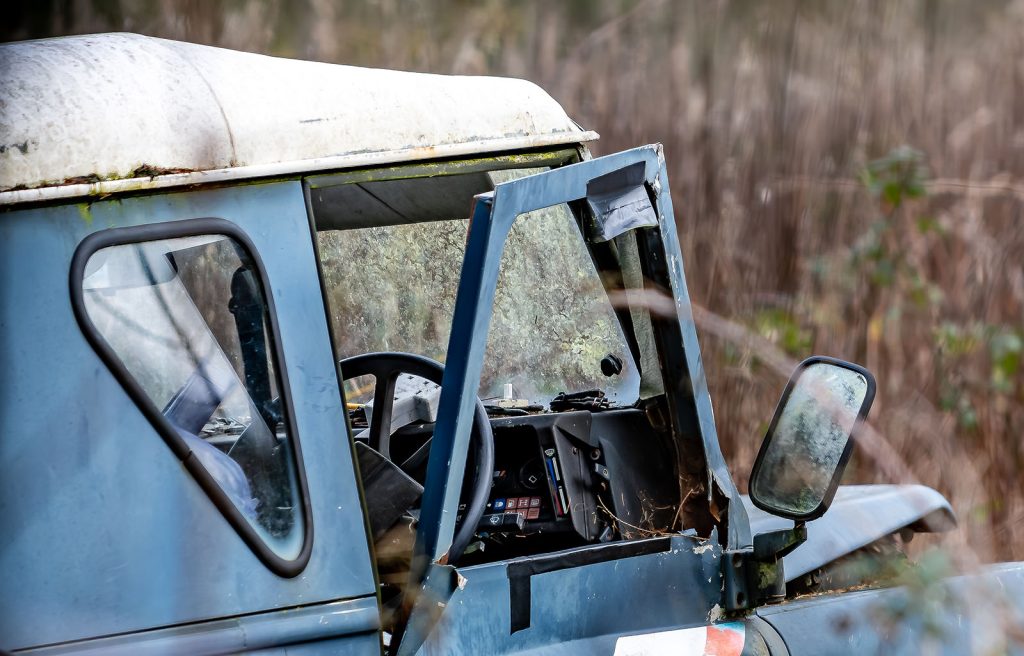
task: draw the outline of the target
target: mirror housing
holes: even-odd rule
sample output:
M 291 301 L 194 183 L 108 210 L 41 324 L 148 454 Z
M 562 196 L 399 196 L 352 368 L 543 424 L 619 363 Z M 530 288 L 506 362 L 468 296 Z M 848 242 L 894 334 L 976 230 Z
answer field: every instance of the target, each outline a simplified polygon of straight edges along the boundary
M 824 514 L 832 501 L 853 447 L 853 438 L 867 415 L 875 395 L 875 380 L 868 370 L 854 364 L 833 358 L 814 356 L 800 363 L 783 392 L 752 469 L 749 484 L 749 496 L 755 506 L 770 513 L 800 522 L 814 519 Z

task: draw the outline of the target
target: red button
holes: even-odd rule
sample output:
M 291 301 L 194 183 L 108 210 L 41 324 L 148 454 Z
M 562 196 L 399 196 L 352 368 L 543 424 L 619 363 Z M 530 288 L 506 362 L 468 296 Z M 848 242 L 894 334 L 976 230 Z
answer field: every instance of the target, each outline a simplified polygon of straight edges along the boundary
M 526 518 L 528 520 L 534 520 L 538 519 L 540 508 L 532 508 L 528 510 Z
M 541 504 L 541 499 L 538 497 L 531 497 L 529 500 L 529 508 L 539 508 Z

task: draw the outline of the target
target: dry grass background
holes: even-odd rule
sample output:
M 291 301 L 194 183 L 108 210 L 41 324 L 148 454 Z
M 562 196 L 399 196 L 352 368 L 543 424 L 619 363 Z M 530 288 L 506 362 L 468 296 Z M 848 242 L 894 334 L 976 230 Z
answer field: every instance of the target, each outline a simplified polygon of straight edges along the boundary
M 788 373 L 786 363 L 816 352 L 854 360 L 872 369 L 880 384 L 871 420 L 886 444 L 859 452 L 849 478 L 861 482 L 920 481 L 946 493 L 961 519 L 961 530 L 946 543 L 971 546 L 972 560 L 1024 559 L 1024 367 L 1024 1 L 870 0 L 759 3 L 737 0 L 611 0 L 542 2 L 384 0 L 344 3 L 327 0 L 187 1 L 49 0 L 17 7 L 0 34 L 5 39 L 99 31 L 124 30 L 286 56 L 441 73 L 513 75 L 530 79 L 547 88 L 581 124 L 601 132 L 598 154 L 658 140 L 666 146 L 688 274 L 723 446 L 741 486 Z

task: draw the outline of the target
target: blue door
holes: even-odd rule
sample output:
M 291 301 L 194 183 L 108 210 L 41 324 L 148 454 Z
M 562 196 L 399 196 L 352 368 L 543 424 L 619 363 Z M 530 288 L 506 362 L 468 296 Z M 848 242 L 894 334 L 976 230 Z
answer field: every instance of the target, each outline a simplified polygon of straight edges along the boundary
M 304 650 L 331 649 L 333 653 L 379 653 L 379 611 L 365 525 L 301 183 L 294 181 L 135 197 L 7 212 L 0 221 L 0 319 L 4 334 L 0 363 L 6 387 L 0 419 L 0 578 L 0 647 L 8 650 L 50 645 L 59 650 L 225 652 L 305 643 Z

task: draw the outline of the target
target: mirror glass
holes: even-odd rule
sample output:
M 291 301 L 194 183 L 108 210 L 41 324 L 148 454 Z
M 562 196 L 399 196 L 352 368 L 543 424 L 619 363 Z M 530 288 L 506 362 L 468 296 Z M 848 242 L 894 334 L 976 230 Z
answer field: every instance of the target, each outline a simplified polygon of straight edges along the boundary
M 798 368 L 793 381 L 777 410 L 751 477 L 750 495 L 765 510 L 796 518 L 821 515 L 834 492 L 832 482 L 840 473 L 847 445 L 859 416 L 868 412 L 865 403 L 869 395 L 869 381 L 865 375 L 856 370 L 825 361 L 815 361 Z

